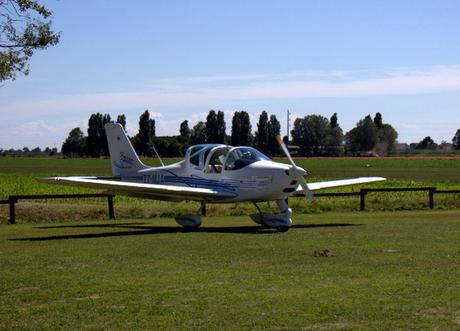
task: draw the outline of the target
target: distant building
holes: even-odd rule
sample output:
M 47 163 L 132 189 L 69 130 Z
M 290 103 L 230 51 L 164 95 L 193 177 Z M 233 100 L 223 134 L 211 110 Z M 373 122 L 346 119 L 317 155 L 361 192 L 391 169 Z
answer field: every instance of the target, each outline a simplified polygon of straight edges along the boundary
M 410 150 L 411 148 L 411 146 L 409 144 L 405 143 L 397 143 L 395 147 L 396 151 L 399 152 L 406 152 Z
M 449 152 L 454 150 L 454 147 L 452 143 L 449 143 L 444 141 L 438 146 L 439 150 L 445 152 Z

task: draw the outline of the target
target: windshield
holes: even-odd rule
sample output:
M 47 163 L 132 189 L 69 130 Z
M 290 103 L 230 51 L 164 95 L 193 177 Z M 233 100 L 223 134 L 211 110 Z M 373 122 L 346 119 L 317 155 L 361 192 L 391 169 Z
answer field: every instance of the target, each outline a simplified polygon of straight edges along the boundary
M 263 160 L 270 160 L 269 158 L 260 152 L 253 148 L 249 147 L 239 147 L 230 152 L 225 165 L 225 170 L 237 170 L 245 167 L 255 162 Z

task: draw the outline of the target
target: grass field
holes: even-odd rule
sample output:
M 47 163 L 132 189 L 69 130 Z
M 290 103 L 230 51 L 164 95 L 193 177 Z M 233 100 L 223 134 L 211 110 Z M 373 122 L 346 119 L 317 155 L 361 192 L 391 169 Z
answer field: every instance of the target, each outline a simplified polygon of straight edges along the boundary
M 63 224 L 22 224 L 0 227 L 0 329 L 173 329 L 370 330 L 460 330 L 460 210 L 406 212 L 327 213 L 315 215 L 297 215 L 295 226 L 285 234 L 257 228 L 245 217 L 205 217 L 203 228 L 193 232 L 185 232 L 170 219 L 127 219 L 116 222 L 75 222 Z M 313 257 L 313 251 L 327 249 L 335 253 L 334 257 Z
M 428 210 L 426 194 L 414 193 L 370 194 L 367 201 L 368 212 L 356 212 L 359 204 L 356 198 L 331 199 L 319 198 L 319 208 L 314 209 L 302 199 L 290 199 L 295 226 L 284 234 L 255 226 L 246 215 L 255 211 L 249 204 L 209 206 L 201 230 L 188 232 L 179 227 L 171 217 L 181 213 L 193 211 L 199 206 L 192 203 L 175 204 L 119 197 L 114 201 L 118 221 L 106 221 L 105 200 L 70 200 L 21 202 L 17 205 L 19 224 L 7 227 L 8 206 L 0 206 L 0 321 L 0 329 L 172 329 L 367 330 L 460 330 L 460 195 L 436 196 L 436 210 Z M 435 186 L 441 189 L 460 189 L 460 158 L 389 159 L 300 159 L 296 162 L 309 171 L 311 181 L 361 176 L 384 176 L 390 180 L 371 187 L 402 187 Z M 36 177 L 59 175 L 111 175 L 107 159 L 0 158 L 0 200 L 11 194 L 82 193 L 90 190 L 37 183 Z M 331 250 L 335 256 L 315 258 L 313 251 Z M 156 160 L 145 160 L 154 165 Z
M 439 189 L 460 189 L 460 157 L 434 158 L 329 158 L 296 159 L 297 164 L 308 170 L 310 182 L 362 176 L 387 176 L 388 181 L 369 185 L 369 187 L 408 187 L 435 186 Z M 72 159 L 50 158 L 2 157 L 0 161 L 0 199 L 6 199 L 13 194 L 51 194 L 95 192 L 87 189 L 37 183 L 36 177 L 63 175 L 94 175 L 105 176 L 110 175 L 110 162 L 106 159 Z M 18 222 L 32 222 L 93 219 L 103 219 L 107 217 L 105 200 L 64 200 L 21 202 L 17 205 Z M 189 203 L 174 204 L 121 197 L 116 197 L 115 202 L 116 215 L 121 218 L 138 218 L 171 217 L 180 214 L 194 212 L 199 208 L 199 204 Z M 428 205 L 427 194 L 423 192 L 372 194 L 368 196 L 366 208 L 373 210 L 403 210 L 426 209 Z M 358 198 L 319 198 L 318 208 L 313 208 L 302 199 L 292 199 L 290 203 L 295 213 L 317 213 L 333 211 L 356 211 L 359 207 Z M 232 205 L 210 205 L 208 209 L 209 215 L 231 216 L 246 215 L 255 211 L 251 204 L 240 204 L 237 209 Z M 460 208 L 460 195 L 436 195 L 435 208 L 440 209 Z M 8 205 L 0 205 L 0 222 L 5 223 L 8 219 Z M 331 191 L 351 191 L 359 189 L 359 186 L 349 188 L 335 189 Z M 152 165 L 159 164 L 153 158 L 144 161 Z M 168 159 L 168 164 L 177 161 L 177 159 Z M 284 158 L 279 161 L 285 162 Z

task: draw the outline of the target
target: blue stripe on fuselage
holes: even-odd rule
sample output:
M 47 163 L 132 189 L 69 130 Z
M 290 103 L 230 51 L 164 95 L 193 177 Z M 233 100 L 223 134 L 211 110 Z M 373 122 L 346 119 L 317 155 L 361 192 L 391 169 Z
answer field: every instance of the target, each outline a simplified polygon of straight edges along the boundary
M 164 176 L 164 184 L 172 184 L 172 185 L 180 183 L 191 187 L 200 188 L 208 188 L 220 190 L 226 190 L 235 191 L 237 186 L 217 180 L 212 180 L 196 177 L 169 176 Z
M 170 171 L 163 171 L 169 173 L 169 175 L 164 175 L 159 172 L 152 174 L 147 174 L 143 176 L 133 176 L 125 177 L 124 179 L 129 181 L 164 185 L 183 186 L 181 185 L 197 188 L 205 188 L 217 190 L 222 190 L 229 191 L 233 192 L 237 190 L 237 186 L 235 185 L 218 180 L 207 179 L 195 176 L 191 177 L 179 176 Z

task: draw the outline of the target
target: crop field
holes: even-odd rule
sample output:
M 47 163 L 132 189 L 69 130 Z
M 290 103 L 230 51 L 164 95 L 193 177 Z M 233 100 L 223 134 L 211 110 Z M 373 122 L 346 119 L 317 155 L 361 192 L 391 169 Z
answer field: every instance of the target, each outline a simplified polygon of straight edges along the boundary
M 460 157 L 434 158 L 325 158 L 297 159 L 297 164 L 308 170 L 310 182 L 362 176 L 384 176 L 389 180 L 382 183 L 369 184 L 368 187 L 419 187 L 434 186 L 440 189 L 460 189 Z M 6 199 L 13 194 L 57 194 L 98 192 L 93 190 L 37 183 L 36 177 L 64 175 L 87 175 L 110 176 L 111 167 L 109 159 L 72 159 L 50 158 L 4 157 L 0 159 L 0 199 Z M 106 219 L 106 200 L 63 200 L 33 201 L 20 202 L 17 206 L 17 217 L 19 222 L 31 222 Z M 139 218 L 172 217 L 179 214 L 195 212 L 200 206 L 195 203 L 181 203 L 175 204 L 122 197 L 116 197 L 115 202 L 116 215 L 120 218 Z M 366 207 L 370 210 L 414 210 L 425 209 L 429 206 L 426 192 L 374 193 L 368 196 Z M 356 211 L 359 207 L 358 197 L 346 197 L 344 198 L 318 198 L 318 206 L 314 208 L 302 198 L 291 199 L 290 204 L 295 213 L 319 213 L 331 211 Z M 208 205 L 209 216 L 235 216 L 251 214 L 255 211 L 253 205 L 244 203 L 237 205 Z M 435 208 L 440 209 L 460 208 L 460 194 L 435 195 Z M 8 219 L 8 205 L 0 205 L 0 222 L 5 223 Z M 359 190 L 359 186 L 328 190 L 335 192 L 347 192 Z M 155 159 L 145 159 L 146 164 L 159 165 Z M 177 162 L 177 159 L 168 159 L 167 163 Z M 274 207 L 268 204 L 262 208 L 270 209 Z M 287 160 L 279 159 L 282 163 Z
M 279 233 L 258 227 L 248 222 L 246 217 L 206 217 L 200 230 L 188 232 L 180 228 L 169 218 L 143 219 L 97 222 L 92 221 L 43 224 L 20 224 L 0 227 L 0 330 L 19 329 L 33 330 L 50 329 L 167 329 L 372 330 L 458 330 L 460 326 L 460 210 L 424 210 L 419 211 L 369 212 L 335 212 L 297 216 L 295 225 L 289 232 Z M 324 252 L 329 251 L 329 256 L 315 257 L 314 251 Z

